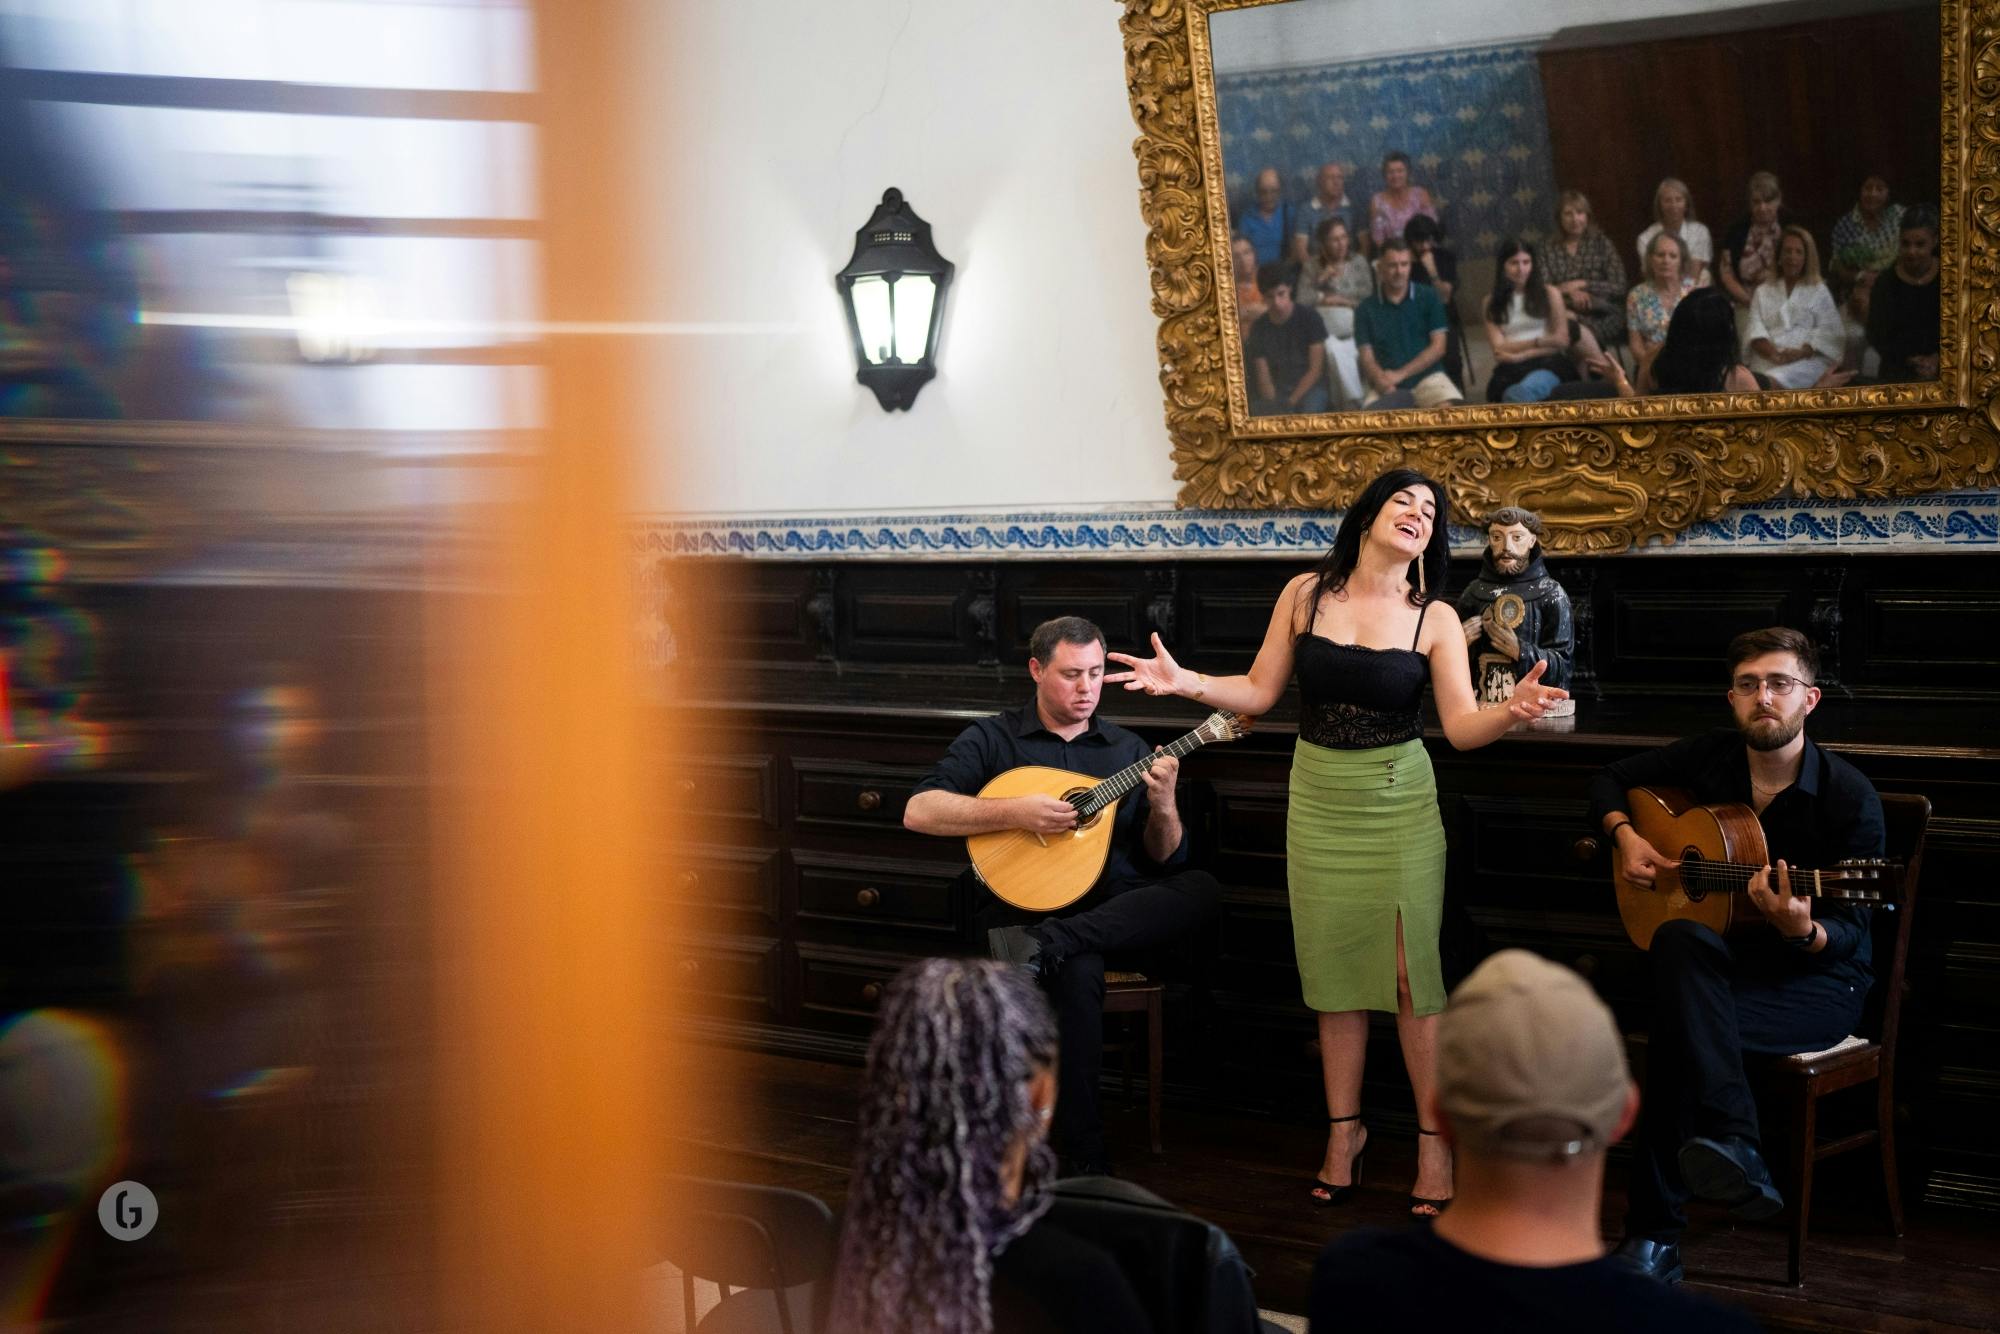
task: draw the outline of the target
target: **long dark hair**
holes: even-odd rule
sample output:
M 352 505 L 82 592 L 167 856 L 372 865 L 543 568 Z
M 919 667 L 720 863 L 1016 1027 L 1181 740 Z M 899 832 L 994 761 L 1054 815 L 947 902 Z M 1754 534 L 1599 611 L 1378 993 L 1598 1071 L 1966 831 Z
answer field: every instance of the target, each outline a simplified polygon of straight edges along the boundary
M 1727 292 L 1718 286 L 1697 288 L 1682 297 L 1670 319 L 1665 339 L 1652 367 L 1656 393 L 1694 393 L 1721 392 L 1731 369 L 1740 362 L 1733 304 Z
M 1448 557 L 1448 504 L 1443 485 L 1413 468 L 1397 467 L 1380 474 L 1364 490 L 1344 515 L 1332 546 L 1315 570 L 1309 594 L 1306 628 L 1310 628 L 1312 616 L 1324 594 L 1341 589 L 1357 565 L 1362 540 L 1391 496 L 1400 490 L 1420 486 L 1431 489 L 1436 507 L 1431 538 L 1421 558 L 1411 562 L 1409 603 L 1421 609 L 1429 597 L 1442 595 Z
M 1514 289 L 1505 272 L 1505 264 L 1515 255 L 1527 253 L 1532 261 L 1530 276 L 1524 292 L 1524 307 L 1527 313 L 1547 321 L 1550 311 L 1548 293 L 1539 255 L 1534 248 L 1518 238 L 1508 237 L 1501 242 L 1496 253 L 1495 287 L 1487 305 L 1487 318 L 1497 325 L 1505 325 Z
M 868 1056 L 858 1124 L 858 1144 L 838 1256 L 828 1327 L 839 1334 L 990 1334 L 993 1258 L 1047 1209 L 1056 1162 L 1046 1143 L 1032 1139 L 1019 1196 L 1011 1205 L 1002 1201 L 1003 1162 L 1041 1120 L 1027 1090 L 1030 1078 L 1056 1061 L 1058 1031 L 1046 1000 L 1021 969 L 985 960 L 932 958 L 909 966 L 889 984 Z

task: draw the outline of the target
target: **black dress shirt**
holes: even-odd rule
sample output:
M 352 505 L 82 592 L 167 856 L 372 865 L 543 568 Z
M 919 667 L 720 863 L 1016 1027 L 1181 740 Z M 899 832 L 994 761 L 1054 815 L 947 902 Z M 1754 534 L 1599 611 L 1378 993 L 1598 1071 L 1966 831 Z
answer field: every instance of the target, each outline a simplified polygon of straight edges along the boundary
M 966 728 L 915 791 L 941 790 L 974 797 L 996 775 L 1020 766 L 1045 766 L 1105 778 L 1152 753 L 1153 748 L 1132 732 L 1092 715 L 1084 731 L 1067 741 L 1045 728 L 1032 697 L 1025 706 L 977 721 Z M 1161 872 L 1187 860 L 1186 835 L 1164 862 L 1155 863 L 1144 850 L 1144 831 L 1149 812 L 1148 792 L 1142 784 L 1120 800 L 1106 864 L 1099 886 L 1159 878 Z
M 1843 859 L 1883 856 L 1886 829 L 1880 799 L 1869 780 L 1848 762 L 1825 751 L 1807 737 L 1798 780 L 1771 800 L 1760 816 L 1769 857 L 1794 867 L 1826 868 Z M 1734 802 L 1754 807 L 1746 745 L 1738 729 L 1722 728 L 1612 763 L 1595 776 L 1590 787 L 1592 827 L 1601 828 L 1608 813 L 1627 810 L 1626 791 L 1638 786 L 1681 788 L 1703 804 Z M 1827 941 L 1817 955 L 1789 948 L 1774 933 L 1747 936 L 1741 945 L 1770 963 L 1825 970 L 1864 992 L 1870 982 L 1869 911 L 1846 902 L 1827 900 L 1814 904 L 1813 917 L 1826 931 Z

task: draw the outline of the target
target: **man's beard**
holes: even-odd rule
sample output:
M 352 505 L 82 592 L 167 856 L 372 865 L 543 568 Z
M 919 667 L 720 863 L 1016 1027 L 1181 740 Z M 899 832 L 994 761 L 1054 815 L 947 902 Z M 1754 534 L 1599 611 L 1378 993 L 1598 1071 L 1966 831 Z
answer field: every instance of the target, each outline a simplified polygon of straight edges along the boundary
M 1516 575 L 1525 571 L 1531 559 L 1529 555 L 1496 555 L 1493 559 L 1494 568 L 1499 573 L 1506 575 Z
M 1802 731 L 1806 715 L 1802 710 L 1788 719 L 1781 717 L 1758 717 L 1738 726 L 1749 749 L 1766 752 L 1779 750 L 1792 742 Z

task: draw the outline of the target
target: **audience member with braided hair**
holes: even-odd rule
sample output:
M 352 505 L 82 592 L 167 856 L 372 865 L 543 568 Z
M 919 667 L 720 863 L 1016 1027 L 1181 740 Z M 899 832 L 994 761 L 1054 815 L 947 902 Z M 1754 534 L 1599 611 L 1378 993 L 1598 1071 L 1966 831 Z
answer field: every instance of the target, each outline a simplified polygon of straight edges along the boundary
M 1151 1327 L 1124 1273 L 1102 1248 L 1062 1232 L 1044 1219 L 1056 1162 L 1044 1139 L 1056 1098 L 1057 1027 L 1047 1002 L 1025 972 L 1002 962 L 934 958 L 908 967 L 889 985 L 869 1052 L 859 1117 L 856 1163 L 839 1249 L 829 1325 L 834 1334 L 954 1334 L 960 1331 L 1147 1331 Z

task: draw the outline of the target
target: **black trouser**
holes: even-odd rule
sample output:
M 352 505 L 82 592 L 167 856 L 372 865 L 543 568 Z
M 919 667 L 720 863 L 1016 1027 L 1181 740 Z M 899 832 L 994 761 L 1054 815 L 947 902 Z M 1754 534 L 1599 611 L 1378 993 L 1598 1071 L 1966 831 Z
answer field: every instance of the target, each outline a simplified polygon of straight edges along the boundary
M 1155 951 L 1191 939 L 1217 916 L 1222 890 L 1220 883 L 1206 871 L 1187 870 L 1159 881 L 1101 885 L 1056 917 L 1042 917 L 1017 909 L 988 894 L 978 916 L 979 931 L 1014 924 L 1032 925 L 1045 950 L 1062 961 L 1047 989 L 1058 1022 L 1060 1041 L 1057 1104 L 1050 1139 L 1059 1153 L 1073 1160 L 1103 1160 L 1106 1150 L 1098 1097 L 1102 1058 L 1105 957 Z
M 1678 1149 L 1688 1138 L 1738 1136 L 1759 1143 L 1757 1111 L 1742 1060 L 1746 1053 L 1779 1055 L 1828 1048 L 1854 1031 L 1865 997 L 1837 978 L 1789 968 L 1766 949 L 1735 948 L 1707 926 L 1681 919 L 1660 927 L 1652 942 L 1653 1005 L 1641 1123 L 1635 1140 L 1627 1220 L 1627 1235 L 1672 1241 L 1685 1226 L 1684 1208 L 1689 1196 L 1678 1169 Z

